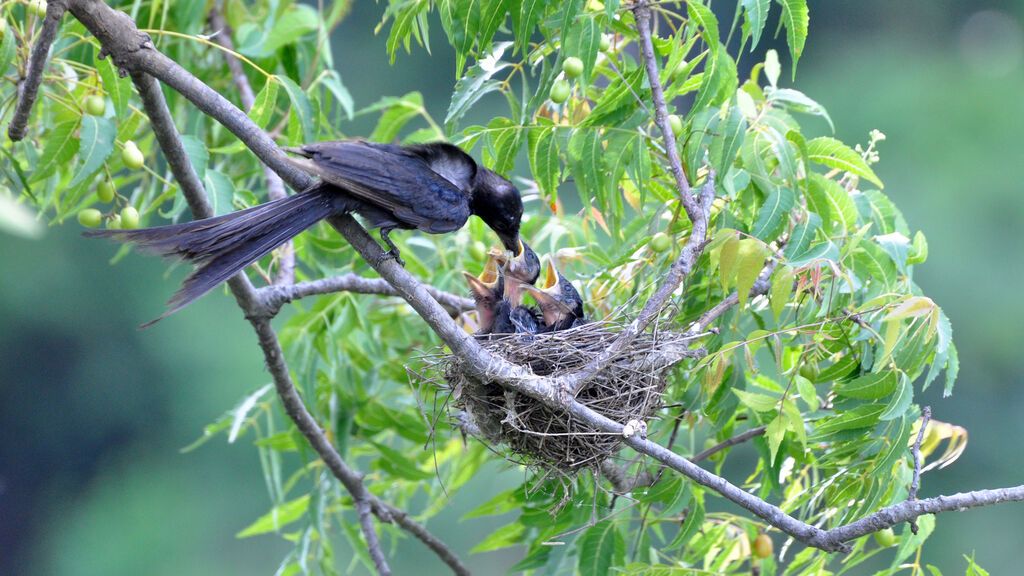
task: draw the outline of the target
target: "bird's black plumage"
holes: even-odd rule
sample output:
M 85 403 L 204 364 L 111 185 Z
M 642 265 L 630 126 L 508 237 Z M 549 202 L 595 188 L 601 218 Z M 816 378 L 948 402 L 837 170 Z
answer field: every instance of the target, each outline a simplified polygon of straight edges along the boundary
M 372 227 L 378 228 L 397 259 L 399 254 L 387 234 L 394 229 L 416 229 L 435 234 L 451 232 L 461 228 L 473 213 L 494 230 L 508 250 L 520 253 L 519 226 L 523 209 L 520 193 L 508 180 L 481 166 L 459 148 L 446 142 L 403 146 L 348 140 L 303 145 L 290 151 L 299 156 L 288 160 L 296 167 L 321 179 L 317 184 L 292 196 L 215 218 L 147 229 L 90 231 L 87 236 L 108 237 L 137 244 L 142 250 L 183 259 L 198 265 L 171 300 L 163 317 L 180 309 L 301 232 L 330 216 L 353 212 L 363 216 Z
M 491 253 L 480 276 L 474 276 L 468 272 L 463 272 L 471 290 L 471 294 L 476 304 L 478 323 L 477 336 L 486 337 L 515 334 L 536 334 L 542 329 L 537 313 L 530 308 L 513 303 L 509 298 L 509 286 L 518 282 L 513 279 L 506 278 L 498 255 Z

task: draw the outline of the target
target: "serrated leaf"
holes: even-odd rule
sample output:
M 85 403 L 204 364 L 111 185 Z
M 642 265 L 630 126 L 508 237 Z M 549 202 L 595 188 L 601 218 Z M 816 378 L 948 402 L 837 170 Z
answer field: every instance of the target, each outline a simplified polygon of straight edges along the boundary
M 244 538 L 277 531 L 302 517 L 309 507 L 310 495 L 306 494 L 298 498 L 274 507 L 271 511 L 261 517 L 237 534 L 235 538 Z
M 259 400 L 273 388 L 273 384 L 267 384 L 245 398 L 232 412 L 232 421 L 228 436 L 228 443 L 233 443 L 238 437 L 240 431 L 251 410 L 255 407 Z
M 739 299 L 740 310 L 745 307 L 750 291 L 764 267 L 766 256 L 765 247 L 757 240 L 748 238 L 740 241 L 736 263 L 736 288 Z
M 45 136 L 46 142 L 35 170 L 30 178 L 30 182 L 34 182 L 48 178 L 55 173 L 58 168 L 66 165 L 78 150 L 79 140 L 72 135 L 80 123 L 76 119 L 58 124 Z
M 770 242 L 778 237 L 787 224 L 795 202 L 795 195 L 792 190 L 787 187 L 776 187 L 769 195 L 760 209 L 752 230 L 754 236 L 766 242 Z
M 554 126 L 537 126 L 530 129 L 528 135 L 528 157 L 531 170 L 539 188 L 548 198 L 553 199 L 557 198 L 557 191 L 560 180 L 560 165 L 558 144 Z
M 384 111 L 370 136 L 370 140 L 381 142 L 391 142 L 396 139 L 401 131 L 408 122 L 419 115 L 423 107 L 422 95 L 418 92 L 410 92 L 399 98 L 389 98 L 381 102 L 387 102 L 381 107 Z
M 441 0 L 437 2 L 438 11 L 442 25 L 456 54 L 456 76 L 461 76 L 466 62 L 478 33 L 481 16 L 479 2 L 475 0 Z
M 851 173 L 861 177 L 875 184 L 880 188 L 884 187 L 881 181 L 863 158 L 854 150 L 850 148 L 837 139 L 829 137 L 819 137 L 811 140 L 807 143 L 809 159 L 814 162 Z
M 800 223 L 793 228 L 783 252 L 785 258 L 790 258 L 801 253 L 805 252 L 821 227 L 821 218 L 816 214 L 812 213 L 808 213 L 806 218 Z
M 763 30 L 767 22 L 770 6 L 770 0 L 742 0 L 742 4 L 744 8 L 744 15 L 748 30 L 752 40 L 751 47 L 751 51 L 757 47 Z
M 312 107 L 306 94 L 295 82 L 285 75 L 276 75 L 275 79 L 281 83 L 291 102 L 291 110 L 297 117 L 301 126 L 302 134 L 303 139 L 307 142 L 311 142 L 315 140 L 315 130 Z
M 815 427 L 814 437 L 818 439 L 825 438 L 837 432 L 871 427 L 878 423 L 880 415 L 885 407 L 878 404 L 871 404 L 856 407 L 836 416 L 820 420 Z
M 787 110 L 821 117 L 825 119 L 833 132 L 835 131 L 834 124 L 827 111 L 822 105 L 807 96 L 801 92 L 793 89 L 786 89 L 776 88 L 765 90 L 767 101 L 779 107 Z
M 959 372 L 959 362 L 957 349 L 955 344 L 951 344 L 949 350 L 949 356 L 946 365 L 945 382 L 943 396 L 946 397 L 950 396 Z
M 301 37 L 318 29 L 320 25 L 320 13 L 312 7 L 304 4 L 294 4 L 282 13 L 280 17 L 261 40 L 253 43 L 249 43 L 239 48 L 240 52 L 251 57 L 264 58 L 272 55 L 282 47 L 295 42 Z
M 579 552 L 579 573 L 589 575 L 605 575 L 610 573 L 613 566 L 618 566 L 623 560 L 625 549 L 625 540 L 613 521 L 606 520 L 596 524 L 585 531 L 580 537 L 577 543 L 577 548 Z
M 108 119 L 96 116 L 87 115 L 82 118 L 80 134 L 79 156 L 82 162 L 77 173 L 67 187 L 74 187 L 91 177 L 100 169 L 113 150 L 116 130 L 112 122 Z
M 603 148 L 599 132 L 593 129 L 577 129 L 573 133 L 569 141 L 570 168 L 572 172 L 584 206 L 589 205 L 594 197 L 600 199 L 604 191 L 602 187 L 603 177 Z
M 793 76 L 795 79 L 797 64 L 802 53 L 808 32 L 809 22 L 809 13 L 806 0 L 779 0 L 783 10 L 782 19 L 787 31 L 787 40 L 793 60 Z
M 892 371 L 885 371 L 874 373 L 869 373 L 852 380 L 838 383 L 834 388 L 835 393 L 840 396 L 858 399 L 871 400 L 883 398 L 893 393 L 898 382 L 896 373 Z
M 687 10 L 689 18 L 701 28 L 703 37 L 706 44 L 710 50 L 715 51 L 719 50 L 719 32 L 718 21 L 712 10 L 706 6 L 700 0 L 687 2 Z
M 791 267 L 787 266 L 781 266 L 775 271 L 770 290 L 770 302 L 775 320 L 779 319 L 792 293 L 795 273 Z
M 930 298 L 922 296 L 910 296 L 899 305 L 883 317 L 883 321 L 897 320 L 907 318 L 914 318 L 931 315 L 937 310 L 935 303 Z
M 323 76 L 322 83 L 334 97 L 335 101 L 340 105 L 346 116 L 350 121 L 354 117 L 354 101 L 352 95 L 344 84 L 338 72 L 334 70 L 330 70 Z
M 456 84 L 445 120 L 445 127 L 450 132 L 455 132 L 459 121 L 471 107 L 485 95 L 499 89 L 501 83 L 491 77 L 510 66 L 510 64 L 501 60 L 506 50 L 513 45 L 510 41 L 495 44 L 491 52 L 466 71 L 465 75 Z
M 711 162 L 718 174 L 727 174 L 733 164 L 745 138 L 747 127 L 746 119 L 738 106 L 730 106 L 725 117 L 718 124 L 712 140 L 710 151 Z
M 807 404 L 811 412 L 816 411 L 820 407 L 820 403 L 816 393 L 816 389 L 809 379 L 798 374 L 794 378 L 800 398 Z
M 884 410 L 878 418 L 883 421 L 891 420 L 905 414 L 911 403 L 913 396 L 913 388 L 911 382 L 905 373 L 900 373 L 897 386 L 892 397 Z
M 847 233 L 856 230 L 857 218 L 857 209 L 846 190 L 836 182 L 820 174 L 812 173 L 809 176 L 809 184 L 806 196 L 809 209 L 818 214 L 826 224 L 826 230 L 831 231 L 834 224 L 839 224 Z
M 523 0 L 519 7 L 519 12 L 512 12 L 513 25 L 515 36 L 515 49 L 525 52 L 529 45 L 530 38 L 544 8 L 544 2 L 541 0 Z
M 500 174 L 510 173 L 514 167 L 514 163 L 524 129 L 520 126 L 516 126 L 507 118 L 499 117 L 489 124 L 485 139 L 487 144 L 486 151 L 489 157 L 491 169 Z
M 770 464 L 775 462 L 777 453 L 783 439 L 784 439 L 787 427 L 787 420 L 779 413 L 767 426 L 765 430 L 765 435 L 768 443 L 770 454 Z
M 106 58 L 97 61 L 96 68 L 102 81 L 103 87 L 106 93 L 110 98 L 113 104 L 117 118 L 127 118 L 130 97 L 132 89 L 130 79 L 120 77 L 112 58 Z

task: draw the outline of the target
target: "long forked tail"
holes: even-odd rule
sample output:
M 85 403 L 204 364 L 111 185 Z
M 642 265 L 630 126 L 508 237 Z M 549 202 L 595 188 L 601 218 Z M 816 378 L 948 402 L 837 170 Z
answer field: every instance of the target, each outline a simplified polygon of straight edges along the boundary
M 260 258 L 324 218 L 345 210 L 345 199 L 340 193 L 323 185 L 318 185 L 298 194 L 221 216 L 179 224 L 133 230 L 97 230 L 84 233 L 89 237 L 104 237 L 135 244 L 141 251 L 184 260 L 198 265 L 167 303 L 167 310 L 158 318 L 144 325 L 146 327 L 183 308 Z

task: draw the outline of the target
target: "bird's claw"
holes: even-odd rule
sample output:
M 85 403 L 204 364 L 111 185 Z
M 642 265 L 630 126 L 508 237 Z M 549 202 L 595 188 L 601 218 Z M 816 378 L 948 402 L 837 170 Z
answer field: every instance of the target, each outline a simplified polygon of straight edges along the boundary
M 382 230 L 380 236 L 390 249 L 387 252 L 383 253 L 378 263 L 382 263 L 387 260 L 391 259 L 395 260 L 398 264 L 404 268 L 406 266 L 405 261 L 401 258 L 399 249 L 390 238 L 389 234 L 390 230 Z

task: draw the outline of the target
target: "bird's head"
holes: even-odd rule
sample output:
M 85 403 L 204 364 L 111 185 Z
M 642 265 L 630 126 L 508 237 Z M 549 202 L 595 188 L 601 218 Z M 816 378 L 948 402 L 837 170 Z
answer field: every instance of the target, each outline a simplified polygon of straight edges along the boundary
M 513 307 L 518 306 L 521 302 L 521 285 L 534 285 L 540 276 L 541 268 L 539 257 L 529 244 L 520 239 L 517 253 L 504 250 L 492 249 L 489 254 L 497 261 L 505 278 L 505 297 Z
M 536 287 L 524 285 L 525 289 L 533 296 L 537 303 L 546 325 L 555 326 L 571 323 L 574 319 L 582 319 L 584 315 L 582 298 L 576 289 L 556 268 L 553 260 L 549 257 Z
M 503 297 L 504 290 L 502 277 L 500 272 L 497 258 L 493 254 L 488 256 L 484 269 L 479 276 L 475 276 L 469 272 L 465 271 L 463 273 L 470 288 L 472 298 L 475 302 L 481 328 L 488 329 L 493 325 L 496 311 Z
M 521 249 L 519 231 L 523 210 L 523 205 L 520 191 L 509 181 L 491 170 L 480 167 L 475 174 L 470 205 L 471 212 L 481 218 L 498 236 L 504 247 L 515 255 L 519 254 Z

